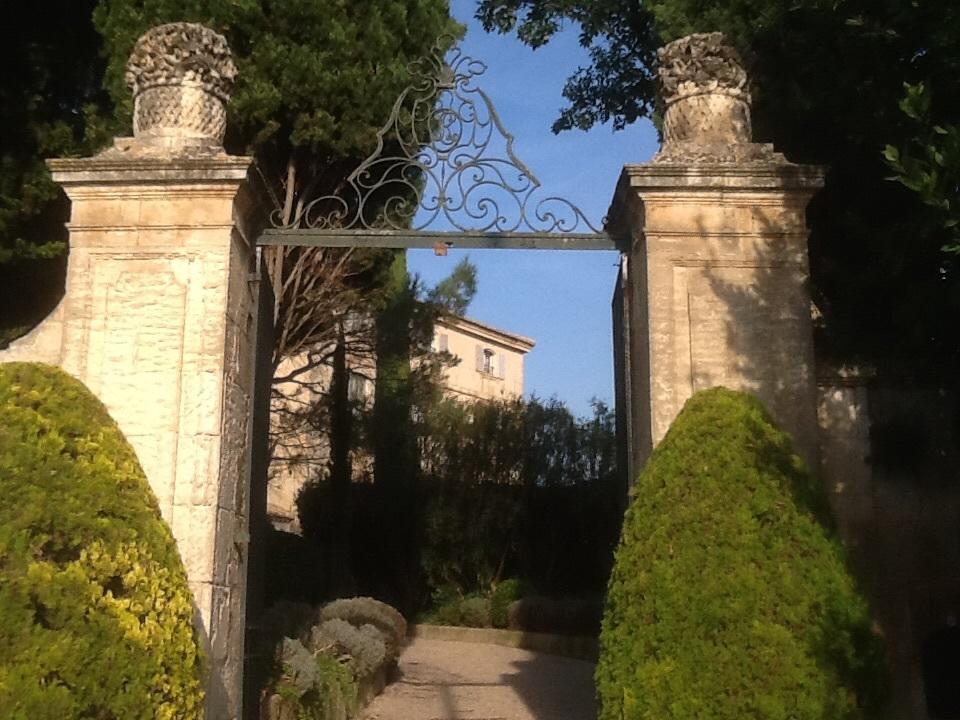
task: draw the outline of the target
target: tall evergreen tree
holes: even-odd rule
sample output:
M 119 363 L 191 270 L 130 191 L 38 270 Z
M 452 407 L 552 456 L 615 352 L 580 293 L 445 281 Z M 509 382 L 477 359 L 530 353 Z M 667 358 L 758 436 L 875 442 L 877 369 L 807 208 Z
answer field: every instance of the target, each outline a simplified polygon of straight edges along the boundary
M 0 179 L 0 263 L 63 255 L 66 204 L 42 164 L 44 157 L 91 154 L 117 132 L 129 128 L 133 102 L 124 80 L 125 65 L 136 39 L 151 26 L 166 22 L 195 20 L 226 35 L 241 73 L 228 113 L 227 151 L 254 154 L 258 175 L 264 180 L 281 217 L 289 220 L 308 198 L 334 190 L 375 146 L 376 134 L 400 91 L 409 81 L 409 63 L 429 52 L 440 37 L 461 31 L 449 15 L 446 0 L 419 0 L 303 2 L 293 0 L 60 0 L 54 13 L 47 6 L 24 7 L 31 15 L 24 24 L 5 24 L 10 37 L 3 44 L 10 81 L 4 80 L 0 121 L 4 130 Z M 335 323 L 310 316 L 319 299 L 329 296 L 332 283 L 316 281 L 343 270 L 343 252 L 272 251 L 271 274 L 278 299 L 277 320 L 286 331 L 277 335 L 287 344 L 277 354 L 291 354 L 308 344 L 335 336 Z M 3 323 L 21 328 L 39 320 L 63 290 L 54 286 L 48 301 L 15 313 L 8 308 L 26 294 L 3 282 L 12 299 L 4 304 Z M 350 282 L 362 285 L 378 275 L 378 263 L 367 253 L 350 266 Z M 23 266 L 6 273 L 28 277 Z M 44 292 L 51 287 L 47 281 L 38 284 Z
M 446 0 L 333 0 L 315 3 L 297 0 L 101 0 L 94 15 L 96 27 L 103 36 L 107 62 L 105 83 L 123 118 L 131 116 L 132 100 L 124 80 L 125 63 L 137 38 L 151 26 L 172 21 L 196 21 L 226 35 L 239 70 L 237 86 L 230 104 L 227 151 L 253 153 L 268 182 L 280 189 L 277 200 L 288 217 L 298 203 L 334 187 L 375 147 L 376 133 L 390 113 L 393 101 L 410 80 L 408 64 L 427 53 L 442 35 L 459 33 L 459 27 L 450 19 Z
M 228 111 L 227 151 L 254 154 L 257 171 L 275 202 L 276 219 L 288 224 L 312 198 L 335 192 L 350 172 L 376 147 L 376 136 L 401 91 L 410 82 L 409 63 L 428 53 L 441 37 L 459 33 L 460 28 L 449 16 L 447 0 L 374 0 L 315 2 L 296 0 L 101 0 L 93 19 L 103 37 L 107 61 L 105 82 L 121 117 L 129 118 L 133 103 L 124 80 L 125 64 L 135 41 L 148 27 L 171 21 L 196 21 L 226 35 L 240 73 Z M 275 363 L 319 344 L 334 344 L 337 330 L 329 309 L 331 300 L 341 314 L 350 311 L 351 296 L 343 290 L 376 284 L 380 267 L 391 262 L 381 254 L 271 247 L 267 265 L 277 299 Z M 352 276 L 346 285 L 324 280 L 346 270 Z M 366 303 L 366 291 L 351 298 Z M 352 262 L 343 263 L 345 253 Z
M 51 179 L 43 162 L 48 157 L 88 155 L 110 135 L 110 101 L 101 87 L 103 64 L 99 54 L 101 42 L 89 18 L 98 0 L 56 0 L 45 3 L 27 3 L 17 8 L 17 21 L 10 13 L 0 25 L 0 66 L 3 74 L 0 83 L 0 347 L 32 326 L 52 309 L 62 292 L 66 239 L 67 200 Z

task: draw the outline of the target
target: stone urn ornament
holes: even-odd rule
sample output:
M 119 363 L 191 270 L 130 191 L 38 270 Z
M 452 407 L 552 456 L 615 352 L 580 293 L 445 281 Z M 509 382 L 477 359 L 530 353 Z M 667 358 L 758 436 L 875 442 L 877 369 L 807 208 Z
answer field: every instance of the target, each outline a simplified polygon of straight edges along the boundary
M 741 56 L 720 32 L 692 34 L 669 43 L 657 51 L 660 104 L 663 117 L 661 150 L 653 160 L 659 162 L 738 162 L 775 157 L 771 145 L 752 143 L 751 100 L 749 77 Z
M 125 79 L 134 96 L 133 132 L 138 143 L 174 149 L 213 149 L 222 147 L 226 123 L 226 105 L 229 101 L 237 73 L 227 41 L 223 36 L 198 23 L 179 22 L 155 26 L 138 39 L 127 64 Z

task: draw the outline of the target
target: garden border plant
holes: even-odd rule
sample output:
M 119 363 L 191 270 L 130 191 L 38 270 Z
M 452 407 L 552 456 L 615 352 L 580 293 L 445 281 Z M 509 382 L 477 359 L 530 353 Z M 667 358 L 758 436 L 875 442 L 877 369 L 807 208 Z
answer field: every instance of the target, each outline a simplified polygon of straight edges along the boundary
M 264 715 L 271 720 L 286 720 L 293 717 L 306 720 L 351 720 L 381 691 L 395 668 L 407 630 L 406 619 L 393 607 L 369 597 L 341 598 L 319 608 L 280 601 L 264 617 L 265 639 L 275 654 L 275 666 L 264 693 Z

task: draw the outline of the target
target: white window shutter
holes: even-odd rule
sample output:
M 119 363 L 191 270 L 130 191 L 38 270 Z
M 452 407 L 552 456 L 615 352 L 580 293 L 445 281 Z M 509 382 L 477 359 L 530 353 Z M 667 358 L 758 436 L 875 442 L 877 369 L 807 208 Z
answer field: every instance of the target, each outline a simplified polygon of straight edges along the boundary
M 439 349 L 442 353 L 448 351 L 448 334 L 439 334 Z
M 506 363 L 505 360 L 506 357 L 504 353 L 498 353 L 497 358 L 497 374 L 499 378 L 504 379 L 505 377 L 505 367 Z
M 476 363 L 476 370 L 479 372 L 483 372 L 484 366 L 484 354 L 483 349 L 480 345 L 476 345 L 475 349 Z

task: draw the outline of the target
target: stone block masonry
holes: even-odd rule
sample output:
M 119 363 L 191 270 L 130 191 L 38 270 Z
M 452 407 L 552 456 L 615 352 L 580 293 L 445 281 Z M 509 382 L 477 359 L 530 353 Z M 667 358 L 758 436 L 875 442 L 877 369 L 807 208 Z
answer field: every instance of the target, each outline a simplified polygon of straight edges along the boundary
M 804 205 L 819 181 L 819 175 L 793 166 L 690 167 L 654 164 L 624 168 L 619 191 L 634 229 L 630 239 L 631 267 L 636 268 L 631 309 L 638 326 L 633 355 L 645 376 L 632 379 L 639 401 L 646 404 L 636 432 L 649 437 L 647 452 L 660 441 L 686 400 L 699 390 L 720 385 L 756 393 L 783 428 L 791 432 L 800 452 L 815 468 L 817 456 L 814 367 L 804 215 Z
M 242 219 L 246 197 L 242 186 L 249 160 L 226 157 L 171 161 L 154 158 L 60 160 L 49 163 L 55 177 L 71 199 L 70 251 L 65 298 L 47 321 L 0 356 L 0 361 L 27 360 L 56 364 L 84 382 L 106 406 L 135 449 L 169 526 L 176 537 L 195 599 L 213 670 L 220 676 L 208 689 L 212 718 L 235 717 L 230 707 L 238 696 L 243 652 L 243 606 L 247 533 L 246 480 L 247 427 L 251 390 L 255 288 L 249 281 L 254 256 Z
M 148 32 L 134 50 L 129 77 L 136 91 L 176 85 L 184 67 L 159 65 L 149 57 L 173 58 L 165 44 L 182 41 L 211 56 L 202 67 L 218 69 L 210 83 L 191 77 L 191 92 L 177 95 L 178 102 L 136 124 L 136 137 L 116 139 L 114 146 L 93 158 L 49 161 L 49 168 L 71 201 L 70 247 L 65 296 L 48 320 L 0 355 L 0 362 L 23 360 L 56 364 L 85 383 L 104 403 L 134 448 L 180 550 L 196 605 L 198 623 L 208 654 L 207 717 L 211 720 L 234 720 L 241 712 L 248 532 L 248 462 L 257 297 L 254 243 L 263 213 L 246 181 L 250 158 L 226 156 L 220 144 L 224 106 L 233 72 L 224 39 L 199 25 L 179 24 Z M 203 96 L 201 123 L 187 105 L 198 94 Z M 138 72 L 143 62 L 153 73 Z
M 791 432 L 799 451 L 813 468 L 818 460 L 813 342 L 808 289 L 806 203 L 823 181 L 820 169 L 790 164 L 770 146 L 751 142 L 749 82 L 737 53 L 716 33 L 685 37 L 659 50 L 661 91 L 666 117 L 662 149 L 649 164 L 624 166 L 607 225 L 627 256 L 630 270 L 626 292 L 630 318 L 632 467 L 641 468 L 688 398 L 699 390 L 721 385 L 758 395 L 780 426 Z

